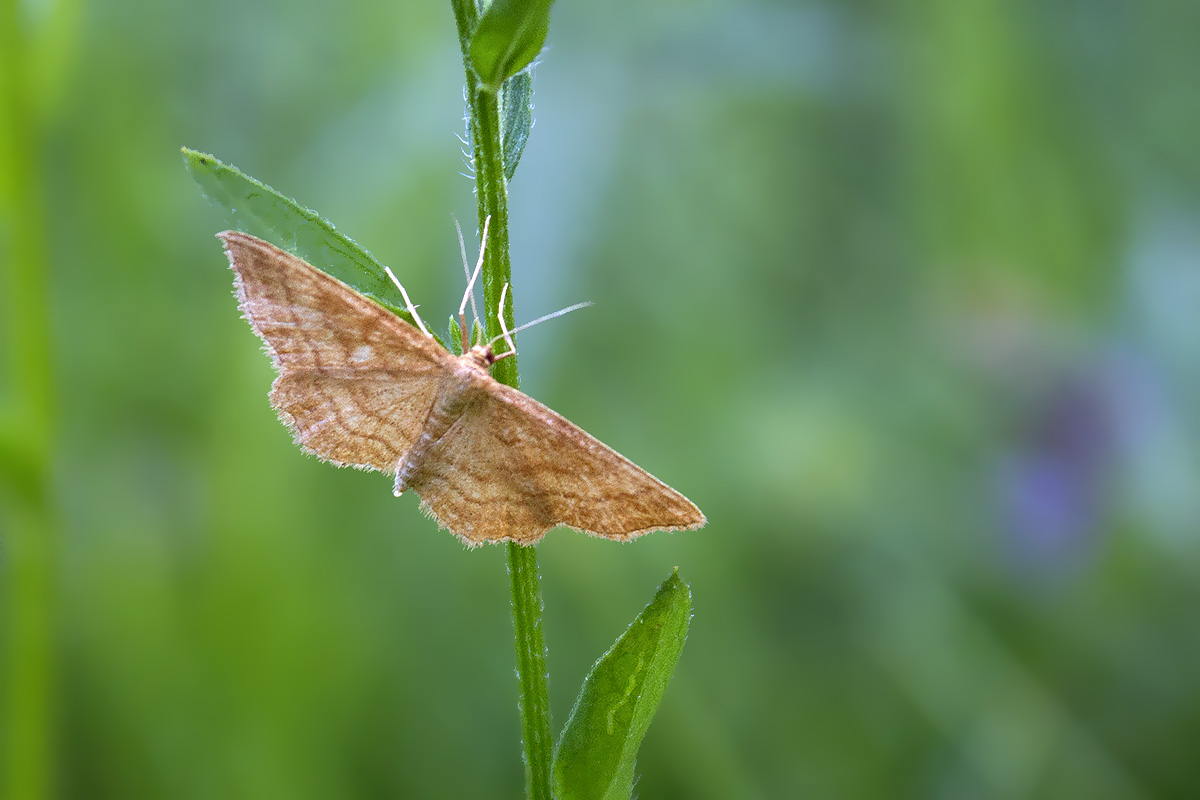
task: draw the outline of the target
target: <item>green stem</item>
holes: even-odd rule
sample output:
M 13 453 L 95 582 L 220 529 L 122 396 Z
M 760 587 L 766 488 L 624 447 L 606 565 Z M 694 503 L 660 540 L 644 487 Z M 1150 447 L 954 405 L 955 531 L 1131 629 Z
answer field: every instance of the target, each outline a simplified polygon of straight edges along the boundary
M 495 312 L 505 284 L 511 282 L 506 178 L 504 169 L 498 96 L 484 91 L 470 62 L 469 43 L 480 13 L 473 0 L 452 0 L 465 66 L 480 230 L 490 216 L 482 277 L 484 290 L 486 335 L 490 339 L 501 333 Z M 530 800 L 551 800 L 550 776 L 553 751 L 546 656 L 541 621 L 543 606 L 535 548 L 510 543 L 507 547 L 508 568 L 511 585 L 527 795 Z M 496 379 L 517 389 L 519 382 L 516 356 L 498 362 L 492 373 Z M 514 327 L 513 305 L 510 301 L 503 310 L 508 327 Z
M 0 567 L 0 600 L 4 616 L 2 649 L 9 655 L 0 692 L 0 748 L 0 796 L 36 799 L 52 796 L 54 571 L 57 539 L 51 494 L 51 466 L 53 406 L 44 207 L 37 171 L 41 164 L 39 124 L 35 114 L 29 70 L 32 58 L 28 19 L 21 19 L 22 4 L 13 0 L 0 0 L 0 165 L 0 284 L 0 317 L 13 351 L 5 361 L 10 368 L 0 416 L 0 509 L 10 529 Z
M 552 796 L 550 785 L 553 750 L 545 647 L 543 641 L 541 616 L 543 608 L 536 548 L 509 543 L 508 548 L 508 567 L 511 586 L 519 682 L 520 686 L 519 705 L 521 711 L 527 796 L 532 800 L 549 800 Z

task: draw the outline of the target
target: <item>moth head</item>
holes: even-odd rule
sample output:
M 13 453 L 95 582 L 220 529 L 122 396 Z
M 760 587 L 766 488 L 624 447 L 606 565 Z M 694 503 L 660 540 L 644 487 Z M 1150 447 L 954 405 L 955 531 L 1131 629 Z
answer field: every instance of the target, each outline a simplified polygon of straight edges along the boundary
M 470 348 L 466 355 L 473 363 L 486 370 L 498 360 L 491 344 L 483 345 L 476 345 Z

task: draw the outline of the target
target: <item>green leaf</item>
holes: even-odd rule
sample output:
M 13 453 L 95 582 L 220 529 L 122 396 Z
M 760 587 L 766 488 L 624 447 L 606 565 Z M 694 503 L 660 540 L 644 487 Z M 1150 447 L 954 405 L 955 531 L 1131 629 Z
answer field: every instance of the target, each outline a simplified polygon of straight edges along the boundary
M 499 101 L 501 116 L 501 133 L 504 167 L 507 179 L 511 181 L 530 134 L 533 122 L 533 90 L 532 77 L 529 71 L 523 71 L 505 81 L 499 96 Z
M 448 329 L 449 333 L 450 350 L 454 355 L 459 356 L 463 355 L 462 344 L 462 327 L 456 315 L 449 316 L 449 325 Z M 471 323 L 471 331 L 469 343 L 474 344 L 483 341 L 483 333 L 478 321 Z
M 459 322 L 455 316 L 451 315 L 449 318 L 449 340 L 451 347 L 451 351 L 457 356 L 463 355 L 462 344 L 462 328 Z
M 227 224 L 231 227 L 269 241 L 296 255 L 384 306 L 411 324 L 414 320 L 406 310 L 398 290 L 387 276 L 382 265 L 366 250 L 337 230 L 334 225 L 310 209 L 210 155 L 182 148 L 186 168 L 209 201 L 225 210 Z
M 552 0 L 494 0 L 483 13 L 472 37 L 470 47 L 471 62 L 487 91 L 497 92 L 505 81 L 518 73 L 530 64 L 542 49 L 547 35 Z
M 632 792 L 637 752 L 676 665 L 687 634 L 691 613 L 691 591 L 675 572 L 659 588 L 655 597 L 610 649 L 593 666 L 585 681 L 557 748 L 553 768 L 553 785 L 558 800 L 628 800 Z

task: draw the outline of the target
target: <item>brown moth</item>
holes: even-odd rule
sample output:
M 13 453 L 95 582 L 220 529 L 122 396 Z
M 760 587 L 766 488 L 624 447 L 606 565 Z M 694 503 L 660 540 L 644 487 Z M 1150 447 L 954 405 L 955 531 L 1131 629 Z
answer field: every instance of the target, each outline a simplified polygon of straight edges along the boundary
M 248 234 L 229 230 L 219 234 L 233 270 L 240 310 L 264 343 L 278 374 L 268 397 L 301 448 L 339 466 L 377 470 L 394 476 L 395 495 L 411 489 L 420 496 L 422 509 L 467 544 L 511 541 L 530 546 L 550 529 L 561 524 L 604 538 L 624 541 L 649 532 L 696 529 L 707 522 L 702 512 L 687 498 L 544 405 L 491 377 L 489 368 L 498 358 L 490 344 L 472 346 L 457 358 L 420 329 L 298 257 Z

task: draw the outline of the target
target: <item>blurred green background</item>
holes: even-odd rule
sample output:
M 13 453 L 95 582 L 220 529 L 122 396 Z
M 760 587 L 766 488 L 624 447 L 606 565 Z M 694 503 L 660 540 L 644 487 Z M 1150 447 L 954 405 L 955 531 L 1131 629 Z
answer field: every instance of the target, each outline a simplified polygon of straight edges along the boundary
M 641 798 L 1194 798 L 1200 773 L 1200 103 L 1200 4 L 965 0 L 894 2 L 559 2 L 535 82 L 536 125 L 511 190 L 517 321 L 587 298 L 597 307 L 521 334 L 523 388 L 691 496 L 711 519 L 702 532 L 654 535 L 624 546 L 557 530 L 540 546 L 555 728 L 564 723 L 583 675 L 677 564 L 696 595 L 691 637 L 639 759 Z M 392 498 L 389 477 L 334 469 L 299 453 L 267 404 L 270 365 L 236 309 L 216 233 L 223 224 L 181 167 L 181 144 L 212 153 L 316 209 L 396 270 L 428 318 L 443 326 L 463 283 L 450 214 L 473 221 L 473 194 L 454 133 L 463 131 L 462 70 L 449 3 L 1 1 L 0 32 L 0 315 L 0 522 L 3 784 L 14 795 L 78 798 L 518 797 L 523 786 L 504 550 L 467 550 L 419 514 L 414 497 Z

